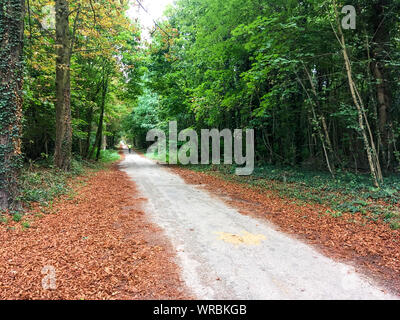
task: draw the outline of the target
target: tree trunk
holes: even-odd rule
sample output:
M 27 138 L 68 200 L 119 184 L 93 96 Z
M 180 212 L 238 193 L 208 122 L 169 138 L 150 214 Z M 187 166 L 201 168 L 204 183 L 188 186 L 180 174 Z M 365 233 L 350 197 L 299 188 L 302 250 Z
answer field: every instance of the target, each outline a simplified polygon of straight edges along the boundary
M 23 66 L 22 62 L 23 46 L 24 18 L 24 0 L 2 0 L 0 3 L 0 209 L 13 209 L 19 207 L 16 197 L 18 193 L 18 177 L 22 161 L 20 140 L 21 134 L 22 102 L 22 74 Z
M 374 14 L 371 19 L 371 24 L 373 28 L 374 35 L 372 39 L 371 54 L 373 59 L 370 65 L 371 71 L 375 81 L 377 103 L 378 103 L 378 127 L 382 144 L 383 161 L 385 161 L 385 167 L 388 169 L 390 165 L 391 150 L 389 135 L 390 119 L 389 114 L 392 102 L 391 94 L 388 82 L 389 76 L 389 71 L 385 68 L 385 64 L 384 60 L 387 59 L 388 45 L 390 45 L 391 40 L 390 35 L 390 26 L 395 23 L 392 18 L 388 17 L 385 8 L 388 4 L 388 0 L 380 0 L 373 6 L 374 10 Z
M 324 134 L 323 134 L 319 123 L 320 119 L 318 119 L 315 109 L 314 105 L 314 101 L 312 99 L 301 79 L 297 74 L 295 71 L 295 73 L 298 81 L 305 92 L 310 103 L 312 115 L 313 117 L 311 121 L 311 124 L 313 128 L 317 131 L 317 134 L 320 139 L 322 146 L 327 167 L 333 179 L 334 177 L 335 179 L 335 169 L 333 165 L 331 163 L 328 152 L 328 149 L 326 145 L 326 138 L 328 142 L 329 140 L 329 146 L 331 145 L 329 137 L 328 132 L 326 132 L 328 138 L 324 137 Z M 305 66 L 304 67 L 304 68 L 308 76 L 312 87 L 315 91 L 312 81 L 311 77 L 308 72 Z M 317 93 L 313 91 L 315 96 L 316 96 L 317 100 L 318 101 Z M 315 102 L 315 103 L 318 108 L 318 103 L 319 102 Z
M 101 146 L 102 140 L 103 124 L 104 114 L 108 84 L 108 75 L 105 73 L 103 77 L 102 93 L 101 108 L 99 120 L 98 127 L 96 134 L 95 142 L 91 150 L 89 158 L 92 158 L 95 148 L 97 147 L 96 157 L 96 161 L 99 159 L 100 155 Z
M 335 168 L 334 161 L 330 160 L 329 153 L 335 156 L 335 153 L 333 149 L 325 117 L 322 112 L 317 91 L 310 73 L 307 68 L 303 62 L 304 69 L 308 78 L 316 102 L 315 102 L 320 113 L 317 117 L 315 112 L 313 108 L 314 116 L 317 122 L 321 121 L 323 131 L 319 129 L 319 133 L 321 137 L 324 152 L 328 168 L 333 178 L 334 178 L 335 174 Z M 319 127 L 319 123 L 318 126 Z
M 103 85 L 102 100 L 101 108 L 101 112 L 99 124 L 98 130 L 99 128 L 98 135 L 98 141 L 97 148 L 96 161 L 98 161 L 99 160 L 101 147 L 102 141 L 103 127 L 104 117 L 105 105 L 107 92 L 108 86 L 108 82 L 107 75 L 103 76 L 105 77 Z
M 83 155 L 83 157 L 87 159 L 89 158 L 90 142 L 92 130 L 93 113 L 94 111 L 93 105 L 91 105 L 87 112 L 86 119 L 87 123 L 86 130 L 86 134 L 87 132 L 85 147 Z M 96 86 L 96 90 L 93 94 L 90 101 L 95 102 L 97 96 L 101 88 L 101 83 Z
M 332 27 L 342 48 L 346 71 L 351 94 L 355 106 L 356 106 L 360 131 L 362 135 L 367 155 L 368 163 L 369 163 L 371 176 L 373 180 L 374 185 L 379 188 L 380 184 L 383 180 L 379 159 L 376 150 L 373 138 L 366 114 L 364 104 L 360 94 L 354 81 L 350 59 L 348 54 L 345 40 L 342 28 L 339 20 L 339 16 L 337 8 L 336 1 L 333 1 L 336 18 L 338 34 L 336 32 L 333 26 Z M 367 134 L 369 134 L 369 140 Z
M 103 136 L 102 149 L 105 150 L 107 149 L 107 137 L 103 132 Z M 104 124 L 104 129 L 106 132 L 106 124 Z
M 87 134 L 86 138 L 85 149 L 83 155 L 84 158 L 88 158 L 89 155 L 90 143 L 92 129 L 93 113 L 93 106 L 92 106 L 88 109 L 87 118 L 87 123 L 86 132 Z
M 56 0 L 55 11 L 56 9 L 56 43 L 57 47 L 56 70 L 56 136 L 54 162 L 57 167 L 65 171 L 69 171 L 71 162 L 72 136 L 71 114 L 70 95 L 70 71 L 71 49 L 71 42 L 69 26 L 69 4 L 67 0 Z

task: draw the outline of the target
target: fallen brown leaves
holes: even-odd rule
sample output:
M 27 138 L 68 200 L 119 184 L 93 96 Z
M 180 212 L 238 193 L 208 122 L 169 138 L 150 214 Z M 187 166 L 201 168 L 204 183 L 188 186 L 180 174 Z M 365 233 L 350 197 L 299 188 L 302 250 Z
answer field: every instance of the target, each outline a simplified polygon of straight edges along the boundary
M 54 214 L 48 214 L 33 220 L 29 229 L 23 229 L 20 224 L 14 223 L 0 226 L 0 299 L 180 299 L 191 298 L 185 292 L 184 286 L 179 277 L 179 271 L 172 259 L 171 250 L 160 229 L 148 222 L 141 208 L 146 199 L 140 198 L 135 187 L 128 177 L 115 166 L 98 172 L 88 179 L 87 184 L 79 189 L 78 195 L 73 199 L 69 200 L 65 197 L 57 201 L 53 208 Z M 46 274 L 41 274 L 44 266 L 54 266 L 56 274 L 56 290 L 43 289 L 42 281 Z
M 360 214 L 345 214 L 337 219 L 326 212 L 329 208 L 322 205 L 294 203 L 293 199 L 283 199 L 272 191 L 233 182 L 229 182 L 217 177 L 203 173 L 191 171 L 180 167 L 169 167 L 173 171 L 181 176 L 186 182 L 194 184 L 201 184 L 214 195 L 219 196 L 226 202 L 239 210 L 242 214 L 249 214 L 265 218 L 272 222 L 282 230 L 308 242 L 326 255 L 338 260 L 352 264 L 361 272 L 373 277 L 381 284 L 395 293 L 400 294 L 400 230 L 395 231 L 381 221 L 375 221 L 368 220 Z

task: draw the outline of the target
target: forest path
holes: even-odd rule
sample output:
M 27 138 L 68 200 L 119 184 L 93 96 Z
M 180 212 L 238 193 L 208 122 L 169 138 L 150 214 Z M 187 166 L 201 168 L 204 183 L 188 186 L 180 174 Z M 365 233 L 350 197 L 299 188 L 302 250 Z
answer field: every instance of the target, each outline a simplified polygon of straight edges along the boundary
M 127 154 L 120 166 L 136 183 L 140 191 L 148 200 L 145 209 L 153 222 L 163 228 L 176 251 L 178 263 L 182 269 L 182 276 L 187 285 L 199 299 L 396 299 L 396 297 L 384 292 L 368 279 L 356 273 L 353 267 L 334 261 L 322 255 L 306 244 L 279 231 L 266 221 L 243 215 L 206 191 L 195 185 L 188 185 L 180 177 L 152 161 L 135 153 Z

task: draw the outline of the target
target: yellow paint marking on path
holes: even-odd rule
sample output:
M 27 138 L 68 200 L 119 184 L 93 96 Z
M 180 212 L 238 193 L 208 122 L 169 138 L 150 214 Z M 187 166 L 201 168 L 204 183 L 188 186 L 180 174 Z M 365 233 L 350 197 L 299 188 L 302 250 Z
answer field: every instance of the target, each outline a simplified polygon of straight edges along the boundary
M 258 245 L 262 242 L 261 241 L 266 239 L 267 238 L 263 235 L 259 234 L 252 234 L 246 231 L 242 231 L 240 235 L 222 232 L 217 232 L 215 233 L 219 235 L 219 239 L 229 243 L 231 243 L 237 246 L 244 244 L 245 245 Z

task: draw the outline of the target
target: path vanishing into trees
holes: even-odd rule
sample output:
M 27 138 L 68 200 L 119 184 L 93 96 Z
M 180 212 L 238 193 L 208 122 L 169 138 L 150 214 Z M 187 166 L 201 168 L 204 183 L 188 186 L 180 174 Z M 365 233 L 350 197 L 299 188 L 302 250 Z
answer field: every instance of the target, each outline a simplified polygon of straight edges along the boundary
M 127 154 L 120 166 L 137 185 L 140 191 L 148 200 L 145 209 L 153 222 L 163 228 L 176 251 L 178 263 L 182 270 L 182 278 L 197 297 L 201 299 L 395 299 L 396 297 L 386 292 L 374 284 L 372 280 L 355 272 L 352 266 L 336 262 L 324 256 L 308 245 L 281 232 L 266 221 L 243 215 L 203 189 L 199 186 L 186 184 L 182 178 L 152 161 L 136 153 Z

